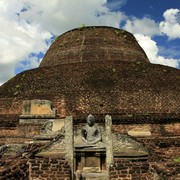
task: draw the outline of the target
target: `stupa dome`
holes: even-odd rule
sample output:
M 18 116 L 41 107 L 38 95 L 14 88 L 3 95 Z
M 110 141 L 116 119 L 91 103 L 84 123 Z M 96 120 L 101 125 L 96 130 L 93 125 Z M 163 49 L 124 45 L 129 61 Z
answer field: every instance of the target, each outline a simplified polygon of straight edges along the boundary
M 179 166 L 180 124 L 180 70 L 162 65 L 151 64 L 146 55 L 132 34 L 125 31 L 109 27 L 82 27 L 67 32 L 56 39 L 47 52 L 39 67 L 35 69 L 28 70 L 18 74 L 0 87 L 0 150 L 1 166 L 0 179 L 43 179 L 75 179 L 151 179 L 179 179 L 180 170 Z
M 114 28 L 108 27 L 83 27 L 78 29 L 74 29 L 65 33 L 57 38 L 56 40 L 49 49 L 46 54 L 39 67 L 57 65 L 61 64 L 65 64 L 81 62 L 86 62 L 99 61 L 103 62 L 110 61 L 124 61 L 133 62 L 137 61 L 142 62 L 149 62 L 149 61 L 145 53 L 139 45 L 136 40 L 132 34 L 126 31 Z
M 122 114 L 145 114 L 180 113 L 180 70 L 166 66 L 151 64 L 146 55 L 135 39 L 133 35 L 125 31 L 109 27 L 85 27 L 72 30 L 58 37 L 49 49 L 41 63 L 39 68 L 22 72 L 10 80 L 0 87 L 0 106 L 2 110 L 6 107 L 14 107 L 7 110 L 7 113 L 21 113 L 21 109 L 22 101 L 26 99 L 46 99 L 52 101 L 57 110 L 59 116 L 64 116 L 71 113 L 75 117 L 81 114 Z

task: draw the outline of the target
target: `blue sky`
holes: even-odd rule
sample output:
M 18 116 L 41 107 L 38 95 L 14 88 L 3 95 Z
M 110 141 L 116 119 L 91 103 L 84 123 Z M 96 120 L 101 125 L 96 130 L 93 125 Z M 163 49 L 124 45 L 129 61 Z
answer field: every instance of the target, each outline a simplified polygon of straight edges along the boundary
M 111 26 L 124 29 L 134 34 L 138 42 L 145 51 L 152 63 L 161 64 L 173 67 L 180 69 L 180 0 L 48 0 L 42 3 L 42 0 L 0 0 L 0 49 L 0 85 L 22 71 L 38 67 L 45 53 L 53 41 L 55 37 L 73 28 L 79 27 L 83 24 L 90 26 L 100 25 L 107 26 Z
M 155 20 L 156 21 L 162 21 L 163 18 L 162 17 L 163 13 L 168 9 L 172 9 L 171 8 L 175 9 L 180 8 L 180 2 L 177 0 L 141 0 L 134 0 L 136 1 L 131 0 L 127 0 L 125 5 L 120 9 L 125 12 L 129 17 L 130 15 L 135 16 L 139 18 L 143 18 L 145 16 L 149 17 Z M 108 2 L 112 2 L 114 1 L 110 1 Z

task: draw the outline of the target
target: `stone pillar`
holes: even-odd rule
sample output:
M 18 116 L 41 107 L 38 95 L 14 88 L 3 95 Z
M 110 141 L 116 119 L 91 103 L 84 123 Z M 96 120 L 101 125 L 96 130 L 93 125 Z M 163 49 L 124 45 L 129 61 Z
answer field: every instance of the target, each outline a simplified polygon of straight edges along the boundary
M 111 163 L 113 163 L 113 143 L 112 132 L 111 127 L 112 129 L 112 119 L 110 115 L 106 115 L 105 118 L 105 122 L 106 138 L 106 166 L 109 173 L 109 168 Z
M 71 168 L 72 178 L 73 180 L 74 178 L 74 144 L 73 129 L 73 120 L 72 116 L 66 116 L 65 121 L 65 140 L 66 146 L 65 144 L 66 148 L 65 146 L 66 154 L 66 159 L 68 162 Z

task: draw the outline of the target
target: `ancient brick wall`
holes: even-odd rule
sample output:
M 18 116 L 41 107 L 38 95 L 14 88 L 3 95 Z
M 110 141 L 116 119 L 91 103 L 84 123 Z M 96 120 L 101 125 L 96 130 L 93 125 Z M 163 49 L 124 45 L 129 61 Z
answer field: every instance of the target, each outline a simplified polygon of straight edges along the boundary
M 39 131 L 40 127 L 34 124 L 35 125 L 32 124 L 28 125 L 13 127 L 0 127 L 0 145 L 6 144 L 10 144 L 15 143 L 13 144 L 24 143 L 30 141 L 35 137 L 33 136 L 39 133 Z
M 29 161 L 30 169 L 30 178 L 33 180 L 33 179 L 44 180 L 50 179 L 57 180 L 70 180 L 71 174 L 70 167 L 67 162 L 64 158 L 53 158 L 45 157 L 43 158 L 38 158 L 32 159 Z
M 30 124 L 20 125 L 18 128 L 18 133 L 24 136 L 25 137 L 33 137 L 35 135 L 39 134 L 40 130 L 40 129 L 42 126 L 42 124 L 34 123 Z
M 6 114 L 4 115 L 13 114 L 20 114 L 22 109 L 21 106 L 22 108 L 22 101 L 21 99 L 11 98 L 1 98 L 0 103 L 0 114 Z
M 150 163 L 150 172 L 153 178 L 159 179 L 170 180 L 176 180 L 180 179 L 180 164 L 178 161 L 177 163 L 173 162 L 174 163 L 170 162 L 163 162 L 159 163 L 153 162 L 155 163 Z
M 171 162 L 154 162 L 150 163 L 145 161 L 135 161 L 129 160 L 115 159 L 114 162 L 115 163 L 111 165 L 110 170 L 110 179 L 113 180 L 153 180 L 158 179 L 171 180 L 180 179 L 180 165 L 179 163 Z
M 10 127 L 8 128 L 12 127 L 16 127 L 18 125 L 19 121 L 19 115 L 17 114 L 0 114 L 0 127 Z
M 151 136 L 150 137 L 167 136 L 180 136 L 180 123 L 176 122 L 172 123 L 160 124 L 118 124 L 114 124 L 112 128 L 113 128 L 114 132 L 119 133 L 125 133 L 123 134 L 129 133 L 127 132 L 131 130 L 138 131 L 147 131 L 151 132 Z
M 146 90 L 134 92 L 131 90 L 121 91 L 119 87 L 117 87 L 118 91 L 114 88 L 113 90 L 109 90 L 109 94 L 107 94 L 107 90 L 109 87 L 98 85 L 102 87 L 94 87 L 92 90 L 92 87 L 87 87 L 93 91 L 84 91 L 78 90 L 78 92 L 70 93 L 64 93 L 64 97 L 62 99 L 59 97 L 53 99 L 53 105 L 57 108 L 57 112 L 59 116 L 63 116 L 67 114 L 73 114 L 73 116 L 77 116 L 81 114 L 86 114 L 90 113 L 95 114 L 99 113 L 102 114 L 114 114 L 118 113 L 125 114 L 135 114 L 168 113 L 180 112 L 180 108 L 178 102 L 180 102 L 180 94 L 176 92 L 170 91 L 159 91 L 158 93 Z M 98 83 L 102 84 L 101 80 L 97 80 L 97 85 Z
M 111 90 L 108 96 L 106 91 L 102 90 L 99 92 L 99 88 L 96 87 L 98 91 L 93 90 L 91 91 L 83 91 L 79 89 L 76 89 L 78 92 L 68 93 L 69 89 L 64 93 L 63 98 L 60 94 L 53 97 L 45 97 L 39 96 L 40 99 L 47 99 L 52 100 L 54 107 L 57 108 L 57 112 L 59 116 L 64 117 L 68 114 L 72 114 L 76 116 L 80 114 L 87 114 L 89 113 L 96 114 L 97 112 L 105 114 L 120 113 L 136 114 L 137 113 L 145 114 L 158 113 L 169 113 L 180 112 L 180 108 L 178 104 L 179 100 L 179 93 L 172 91 L 160 91 L 157 93 L 150 91 L 145 90 L 134 92 L 131 90 L 121 91 L 119 87 L 117 87 L 118 91 L 116 90 Z M 20 115 L 22 110 L 22 100 L 16 98 L 16 99 L 7 98 L 0 102 L 0 114 L 15 114 Z M 52 93 L 57 94 L 54 92 L 53 85 L 49 89 Z M 36 95 L 34 96 L 29 99 L 35 98 L 34 99 L 38 98 Z M 71 89 L 75 90 L 75 85 Z M 92 86 L 87 88 L 92 89 Z M 97 80 L 99 84 L 100 80 Z M 80 81 L 76 84 L 81 83 Z M 102 89 L 105 87 L 100 87 Z M 105 88 L 108 89 L 109 87 Z
M 136 161 L 128 160 L 118 159 L 114 159 L 114 165 L 113 163 L 110 167 L 110 179 L 113 180 L 151 180 L 151 175 L 149 173 L 149 163 L 145 161 Z
M 6 144 L 19 144 L 23 143 L 21 144 L 29 142 L 33 140 L 32 138 L 25 138 L 21 136 L 17 137 L 19 136 L 12 137 L 14 136 L 10 136 L 6 137 L 0 137 L 0 146 Z
M 0 133 L 1 137 L 5 136 L 3 137 L 10 135 L 14 136 L 17 135 L 17 128 L 15 127 L 6 127 L 8 128 L 4 127 L 0 127 Z
M 1 168 L 0 169 L 0 179 L 3 180 L 28 180 L 29 178 L 29 168 L 27 162 L 27 160 L 25 159 L 23 160 L 19 159 L 20 160 L 16 159 L 17 160 L 12 162 L 8 162 L 2 161 L 0 162 L 3 167 Z
M 146 64 L 141 64 L 125 62 L 121 63 L 111 62 L 104 63 L 100 62 L 90 62 L 86 63 L 68 64 L 60 66 L 35 69 L 33 70 L 24 72 L 18 75 L 0 88 L 0 96 L 4 102 L 0 107 L 5 107 L 0 112 L 7 114 L 12 112 L 17 113 L 21 112 L 20 104 L 19 104 L 22 99 L 42 99 L 51 100 L 53 104 L 58 110 L 58 114 L 61 116 L 66 115 L 70 113 L 74 116 L 82 113 L 86 114 L 91 113 L 99 113 L 103 114 L 108 113 L 145 113 L 143 114 L 152 113 L 180 113 L 180 108 L 179 104 L 180 100 L 179 82 L 180 71 L 172 68 L 158 65 Z M 14 84 L 18 84 L 18 83 L 22 85 L 18 86 L 18 94 L 14 96 Z M 32 82 L 32 78 L 37 80 Z M 48 76 L 44 76 L 45 73 Z
M 7 144 L 16 143 L 14 144 L 19 143 L 25 142 L 24 141 L 20 135 L 18 131 L 17 127 L 7 127 L 1 126 L 0 129 L 0 145 Z

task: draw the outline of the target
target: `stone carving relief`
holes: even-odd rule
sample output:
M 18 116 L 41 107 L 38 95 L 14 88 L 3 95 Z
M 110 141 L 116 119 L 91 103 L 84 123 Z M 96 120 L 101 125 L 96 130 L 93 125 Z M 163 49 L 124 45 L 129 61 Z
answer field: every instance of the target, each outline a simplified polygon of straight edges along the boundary
M 132 137 L 128 135 L 120 134 L 113 134 L 113 151 L 116 152 L 126 152 L 124 153 L 129 154 L 137 152 L 143 152 L 145 153 L 149 151 L 144 147 L 142 143 L 135 141 L 137 140 L 132 139 Z
M 48 120 L 47 122 L 43 124 L 40 130 L 40 132 L 39 136 L 55 136 L 59 134 L 64 134 L 65 128 L 64 130 L 64 125 L 61 125 L 65 123 L 60 121 L 63 121 L 61 120 Z M 58 128 L 53 126 L 57 126 L 55 125 L 60 125 Z
M 35 136 L 34 139 L 35 141 L 33 142 L 39 142 L 48 141 L 49 139 L 50 146 L 48 146 L 44 149 L 39 154 L 52 152 L 56 152 L 61 153 L 65 151 L 65 143 L 64 139 L 65 133 L 64 121 L 59 119 L 55 119 L 57 120 L 50 120 L 43 124 L 40 130 L 40 134 Z M 54 127 L 54 126 L 58 126 L 59 127 Z
M 42 100 L 37 99 L 33 100 L 27 100 L 23 101 L 22 109 L 22 113 L 21 117 L 42 116 L 44 116 L 55 117 L 56 113 L 56 108 L 53 108 L 52 103 L 51 101 L 47 100 Z
M 41 127 L 40 134 L 52 134 L 53 133 L 52 129 L 53 127 L 53 120 L 50 120 L 48 121 Z

